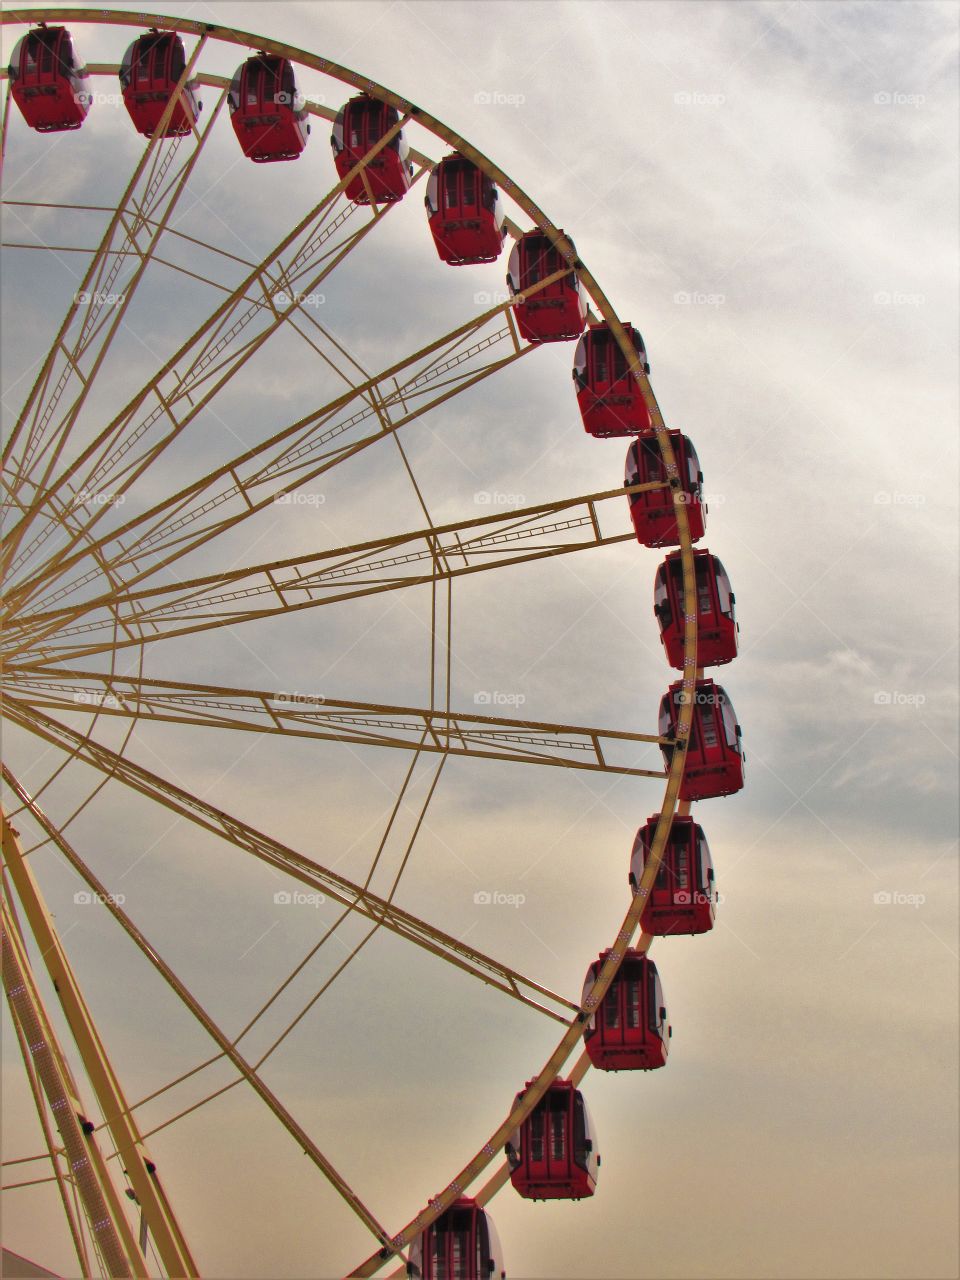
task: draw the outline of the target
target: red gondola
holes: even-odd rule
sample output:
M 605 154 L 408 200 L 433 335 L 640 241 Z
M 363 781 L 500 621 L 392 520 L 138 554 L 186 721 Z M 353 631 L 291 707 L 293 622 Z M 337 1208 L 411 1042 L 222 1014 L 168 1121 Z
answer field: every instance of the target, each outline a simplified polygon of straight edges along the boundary
M 629 496 L 631 517 L 639 543 L 651 547 L 680 545 L 671 488 L 665 487 Z M 694 542 L 704 535 L 706 507 L 701 498 L 702 477 L 696 452 L 688 437 L 677 431 L 671 431 L 669 436 L 675 457 L 681 489 L 687 509 L 691 538 Z M 632 443 L 628 451 L 625 474 L 625 486 L 668 480 L 656 438 L 639 438 Z
M 653 430 L 652 419 L 636 378 L 628 372 L 626 360 L 606 322 L 590 327 L 578 344 L 574 362 L 573 375 L 580 410 L 585 430 L 593 436 L 601 438 L 648 434 Z M 632 325 L 624 324 L 638 356 L 641 368 L 648 374 L 650 370 L 642 337 Z
M 432 171 L 428 180 L 425 204 L 428 212 L 430 229 L 439 255 L 443 262 L 454 265 L 494 262 L 500 255 L 505 235 L 504 212 L 495 183 L 474 164 L 457 152 L 444 158 Z
M 694 550 L 696 581 L 696 610 L 698 630 L 697 653 L 697 667 L 727 664 L 736 657 L 738 649 L 738 625 L 735 619 L 735 600 L 728 577 L 719 559 L 706 550 Z M 672 552 L 659 567 L 656 575 L 654 611 L 669 664 L 677 670 L 683 670 L 684 599 L 681 552 Z
M 741 741 L 741 730 L 731 703 L 724 690 L 711 679 L 696 681 L 693 703 L 682 709 L 679 700 L 683 682 L 675 682 L 661 700 L 659 719 L 659 734 L 665 737 L 675 737 L 681 709 L 685 716 L 692 716 L 685 769 L 679 792 L 679 799 L 691 801 L 731 794 L 740 790 L 744 784 L 744 757 Z M 672 757 L 673 746 L 662 745 L 661 749 L 668 768 Z
M 717 898 L 713 865 L 708 844 L 702 828 L 691 817 L 676 816 L 673 821 L 656 880 L 642 916 L 642 928 L 653 936 L 690 935 L 711 931 L 714 925 Z M 629 877 L 631 888 L 636 893 L 653 841 L 659 818 L 659 814 L 650 817 L 637 833 L 633 848 Z
M 669 1025 L 659 976 L 654 962 L 641 952 L 628 949 L 613 981 L 596 1012 L 589 1018 L 585 1035 L 585 1046 L 592 1065 L 603 1070 L 649 1070 L 663 1067 L 666 1063 L 672 1029 Z M 590 967 L 584 985 L 584 1000 L 588 994 L 610 952 L 606 950 Z
M 132 43 L 124 55 L 119 74 L 125 106 L 137 131 L 144 136 L 152 136 L 186 67 L 184 44 L 175 32 L 162 32 L 152 29 Z M 164 131 L 164 136 L 179 136 L 189 133 L 197 121 L 201 107 L 195 91 L 197 81 L 188 81 L 178 98 Z
M 310 129 L 303 96 L 297 88 L 292 62 L 285 58 L 260 52 L 241 64 L 232 80 L 228 96 L 228 104 L 235 133 L 246 156 L 258 164 L 294 160 L 304 151 Z
M 337 173 L 343 180 L 351 170 L 400 119 L 397 109 L 367 95 L 360 95 L 350 100 L 339 112 L 332 131 L 331 140 Z M 346 188 L 346 196 L 356 204 L 371 204 L 371 196 L 376 203 L 400 201 L 410 187 L 414 168 L 408 160 L 409 150 L 401 129 L 393 138 Z
M 92 101 L 86 70 L 73 48 L 70 33 L 63 27 L 42 25 L 23 36 L 14 48 L 8 70 L 12 96 L 28 125 L 39 132 L 67 131 L 79 128 L 88 114 Z
M 507 1280 L 500 1243 L 491 1217 L 473 1199 L 460 1197 L 438 1219 L 411 1243 L 407 1275 L 415 1280 Z
M 515 314 L 521 335 L 529 342 L 540 342 L 570 340 L 583 333 L 587 312 L 586 298 L 575 269 L 516 305 Z M 525 233 L 515 244 L 509 260 L 507 283 L 511 295 L 516 296 L 530 289 L 543 279 L 564 268 L 567 263 L 544 232 L 535 230 Z
M 580 1092 L 568 1081 L 556 1079 L 532 1113 L 506 1145 L 506 1154 L 512 1170 L 511 1182 L 522 1197 L 533 1199 L 580 1199 L 594 1194 L 600 1161 L 586 1104 Z M 523 1096 L 525 1090 L 516 1096 L 518 1102 Z

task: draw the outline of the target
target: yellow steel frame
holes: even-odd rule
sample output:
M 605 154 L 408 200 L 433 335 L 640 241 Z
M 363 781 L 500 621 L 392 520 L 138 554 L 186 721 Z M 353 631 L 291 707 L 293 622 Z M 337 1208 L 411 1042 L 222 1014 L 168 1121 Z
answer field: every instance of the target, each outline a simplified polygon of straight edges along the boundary
M 278 54 L 369 93 L 396 107 L 403 121 L 411 119 L 477 164 L 554 243 L 569 266 L 576 268 L 600 316 L 610 326 L 649 409 L 673 495 L 679 533 L 685 598 L 695 599 L 693 550 L 677 466 L 662 414 L 631 343 L 610 302 L 571 245 L 534 202 L 488 158 L 436 118 L 394 92 L 328 60 L 281 43 L 222 26 L 184 18 L 94 9 L 53 7 L 45 9 L 9 9 L 2 13 L 2 24 L 53 21 L 141 26 L 146 25 Z M 601 1000 L 638 928 L 643 909 L 656 877 L 678 801 L 685 760 L 684 748 L 690 729 L 690 716 L 682 711 L 652 850 L 636 895 L 616 935 L 612 951 L 585 1000 L 569 1018 L 561 1040 L 526 1093 L 481 1148 L 422 1211 L 396 1233 L 388 1235 L 350 1192 L 346 1197 L 377 1238 L 380 1247 L 350 1274 L 369 1277 L 379 1270 L 482 1175 L 510 1134 L 531 1112 L 581 1040 L 584 1021 Z M 14 709 L 13 718 L 49 740 L 70 743 L 70 750 L 102 768 L 109 752 L 25 704 Z M 683 702 L 689 703 L 697 669 L 696 614 L 685 612 Z M 168 804 L 182 804 L 190 817 L 204 825 L 208 819 L 197 812 L 195 797 L 173 799 L 171 786 L 157 779 L 157 798 Z M 250 834 L 223 814 L 212 828 L 241 844 Z M 503 1165 L 478 1192 L 483 1203 L 506 1182 L 507 1175 Z M 309 874 L 304 858 L 295 856 L 285 865 L 302 879 Z M 16 614 L 33 592 L 14 591 L 8 601 Z M 578 1080 L 588 1066 L 583 1054 L 571 1073 Z M 59 571 L 77 561 L 61 554 L 56 558 Z M 108 768 L 133 768 L 117 755 Z M 641 933 L 639 948 L 646 951 L 652 939 Z M 142 776 L 133 785 L 150 792 Z M 126 478 L 128 483 L 144 469 L 142 465 Z M 521 348 L 510 324 L 518 354 Z M 76 545 L 78 535 L 72 533 L 70 545 Z

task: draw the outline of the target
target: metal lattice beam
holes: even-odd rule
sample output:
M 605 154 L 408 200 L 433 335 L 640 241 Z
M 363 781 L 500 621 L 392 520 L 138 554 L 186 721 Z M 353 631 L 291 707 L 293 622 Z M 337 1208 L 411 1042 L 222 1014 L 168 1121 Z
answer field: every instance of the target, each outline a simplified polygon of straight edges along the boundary
M 611 500 L 623 500 L 625 494 L 660 487 L 657 483 L 610 490 L 556 502 L 395 535 L 375 541 L 209 575 L 168 586 L 123 591 L 64 610 L 10 619 L 6 650 L 8 658 L 38 666 L 66 658 L 80 659 L 103 651 L 299 611 L 326 604 L 459 577 L 632 540 L 633 533 L 602 533 L 598 507 Z M 108 635 L 118 625 L 127 637 L 113 642 Z
M 34 707 L 80 711 L 159 722 L 286 736 L 578 769 L 631 776 L 666 777 L 663 771 L 640 768 L 615 757 L 644 745 L 672 742 L 656 735 L 441 710 L 350 701 L 300 693 L 275 692 L 60 669 L 14 670 L 8 672 L 8 690 Z
M 499 961 L 479 951 L 333 871 L 113 751 L 13 697 L 7 697 L 5 711 L 9 720 L 64 750 L 73 752 L 77 760 L 93 767 L 273 867 L 315 889 L 364 918 L 379 925 L 548 1016 L 566 1020 L 556 1009 L 571 1010 L 578 1006 Z

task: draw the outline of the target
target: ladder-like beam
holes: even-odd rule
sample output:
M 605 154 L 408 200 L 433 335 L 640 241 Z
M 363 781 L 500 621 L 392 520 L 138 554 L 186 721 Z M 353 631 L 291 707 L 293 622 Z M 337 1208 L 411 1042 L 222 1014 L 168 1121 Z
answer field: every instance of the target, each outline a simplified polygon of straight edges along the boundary
M 147 1151 L 66 954 L 29 862 L 24 856 L 18 836 L 3 811 L 0 815 L 0 833 L 4 862 L 53 985 L 114 1142 L 169 1277 L 196 1277 L 200 1274 L 156 1172 L 156 1165 Z

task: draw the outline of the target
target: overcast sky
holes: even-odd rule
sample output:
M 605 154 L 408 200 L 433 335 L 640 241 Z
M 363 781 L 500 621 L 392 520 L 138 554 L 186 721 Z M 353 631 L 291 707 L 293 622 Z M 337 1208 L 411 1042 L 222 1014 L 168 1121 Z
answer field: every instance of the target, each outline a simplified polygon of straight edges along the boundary
M 490 155 L 567 233 L 623 318 L 642 329 L 665 421 L 694 439 L 711 505 L 704 545 L 723 559 L 736 591 L 742 654 L 722 675 L 743 727 L 748 785 L 738 796 L 699 804 L 723 897 L 713 934 L 654 944 L 675 1033 L 667 1069 L 645 1075 L 589 1073 L 584 1084 L 604 1158 L 596 1197 L 578 1204 L 530 1204 L 506 1188 L 492 1204 L 511 1280 L 658 1277 L 948 1277 L 957 1274 L 956 1149 L 957 5 L 929 3 L 168 3 L 165 11 L 261 33 L 331 58 L 411 98 Z M 377 937 L 270 1061 L 264 1076 L 385 1225 L 401 1227 L 485 1141 L 558 1038 L 549 1023 L 397 940 Z M 445 765 L 397 902 L 571 998 L 624 916 L 632 833 L 661 802 L 656 782 L 455 759 Z M 452 705 L 470 712 L 479 692 L 507 694 L 530 718 L 651 732 L 669 679 L 650 606 L 658 553 L 629 543 L 456 583 Z M 111 783 L 68 829 L 74 843 L 226 1030 L 237 1032 L 334 918 L 333 905 L 276 906 L 274 873 Z M 370 1253 L 370 1239 L 253 1095 L 239 1087 L 149 1141 L 205 1276 L 336 1277 Z M 433 519 L 467 519 L 506 507 L 620 485 L 625 445 L 584 436 L 570 383 L 571 345 L 548 347 L 400 433 Z M 357 880 L 366 875 L 410 759 L 404 754 L 155 724 L 136 729 L 129 757 Z M 150 676 L 416 705 L 428 700 L 430 592 L 423 588 L 149 647 L 144 668 Z M 455 271 L 436 260 L 417 189 L 327 284 L 314 316 L 370 371 L 478 312 L 503 285 L 504 265 Z M 48 848 L 32 859 L 130 1099 L 139 1099 L 203 1059 L 209 1044 L 101 909 L 73 902 L 78 883 Z M 254 167 L 220 119 L 175 224 L 240 256 L 261 257 L 334 181 L 324 121 L 295 165 Z M 398 451 L 386 441 L 313 485 L 322 502 L 273 509 L 194 561 L 213 568 L 304 553 L 423 524 Z M 134 501 L 155 499 L 329 398 L 336 383 L 296 335 L 282 334 L 221 394 Z M 79 134 L 42 138 L 10 120 L 5 197 L 108 205 L 120 197 L 140 147 L 122 109 L 99 101 Z M 220 300 L 211 289 L 156 266 L 139 294 L 87 414 L 92 423 L 115 411 Z M 15 411 L 77 285 L 82 256 L 7 250 L 3 294 L 4 417 Z M 48 1185 L 7 1195 L 4 1244 L 70 1276 L 76 1269 L 54 1189 Z M 3 1037 L 5 1160 L 38 1153 L 42 1144 L 8 1018 Z M 6 209 L 3 240 L 92 246 L 105 217 Z M 419 765 L 373 887 L 388 888 L 437 765 Z M 141 1110 L 148 1129 L 230 1080 L 219 1066 Z M 3 754 L 38 789 L 62 757 L 11 731 Z M 346 954 L 340 940 L 325 947 L 270 1024 L 280 1029 Z M 43 794 L 46 809 L 63 820 L 98 780 L 74 766 Z M 118 62 L 132 32 L 74 27 L 88 62 Z M 306 92 L 334 109 L 350 94 L 331 80 L 304 74 Z M 229 75 L 242 50 L 207 50 L 203 69 Z M 524 899 L 519 906 L 474 903 L 483 889 Z M 441 144 L 413 130 L 411 141 L 439 159 Z

